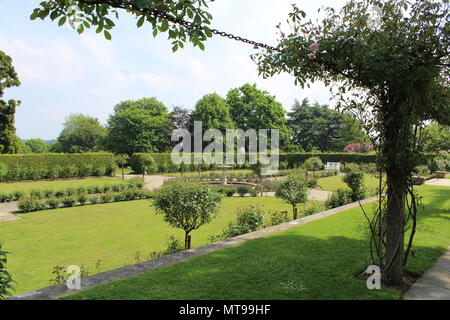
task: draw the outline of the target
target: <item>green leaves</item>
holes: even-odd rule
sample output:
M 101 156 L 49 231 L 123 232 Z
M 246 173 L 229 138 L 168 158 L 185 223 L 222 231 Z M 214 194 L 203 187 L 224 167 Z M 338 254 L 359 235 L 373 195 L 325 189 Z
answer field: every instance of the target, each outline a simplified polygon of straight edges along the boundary
M 107 40 L 111 40 L 112 38 L 111 33 L 106 30 L 104 30 L 104 36 Z
M 112 3 L 108 0 L 97 0 L 93 5 L 86 1 L 77 0 L 69 1 L 65 1 L 47 0 L 40 3 L 39 7 L 34 9 L 30 17 L 31 21 L 39 18 L 43 20 L 49 16 L 52 21 L 57 21 L 58 26 L 63 26 L 67 21 L 80 34 L 92 26 L 95 27 L 96 33 L 102 33 L 106 39 L 111 40 L 111 35 L 110 30 L 116 26 L 115 22 L 110 18 L 114 14 L 118 19 L 118 10 L 123 10 L 123 7 L 129 7 L 131 2 L 132 7 L 126 12 L 137 17 L 136 27 L 141 28 L 147 20 L 151 25 L 153 37 L 156 37 L 159 32 L 164 33 L 169 32 L 169 39 L 177 40 L 177 42 L 173 42 L 172 48 L 173 52 L 185 46 L 181 43 L 191 42 L 194 46 L 198 46 L 202 50 L 206 49 L 203 42 L 212 36 L 212 31 L 205 26 L 210 24 L 211 15 L 203 9 L 207 4 L 202 0 L 184 1 L 162 0 L 155 1 L 145 0 L 119 0 Z M 174 23 L 171 19 L 167 20 L 163 15 L 168 15 L 175 18 L 189 21 L 196 26 L 195 32 L 188 33 L 185 26 Z M 156 10 L 162 15 L 152 14 L 152 10 Z

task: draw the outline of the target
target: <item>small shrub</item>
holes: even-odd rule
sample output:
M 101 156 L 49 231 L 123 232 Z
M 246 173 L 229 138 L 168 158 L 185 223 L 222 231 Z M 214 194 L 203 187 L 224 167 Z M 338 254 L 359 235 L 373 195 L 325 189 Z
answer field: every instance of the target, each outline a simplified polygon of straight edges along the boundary
M 121 193 L 116 193 L 115 195 L 114 193 L 113 200 L 116 202 L 125 201 L 126 199 L 126 198 L 125 194 Z
M 344 167 L 341 171 L 345 173 L 347 173 L 351 171 L 356 171 L 360 170 L 360 166 L 356 163 L 346 163 Z
M 444 156 L 437 156 L 431 160 L 428 167 L 431 173 L 435 173 L 437 171 L 446 171 L 450 166 L 450 160 Z
M 128 181 L 128 184 L 129 188 L 135 188 L 139 189 L 143 188 L 144 184 L 143 179 L 141 178 L 133 178 Z
M 43 197 L 45 198 L 49 198 L 53 196 L 53 190 L 49 189 L 47 189 L 43 191 Z
M 19 200 L 18 206 L 19 210 L 26 213 L 27 212 L 39 211 L 45 209 L 45 202 L 41 200 L 34 198 L 30 198 L 28 199 L 24 199 L 20 201 Z
M 55 197 L 60 198 L 61 198 L 65 196 L 66 196 L 66 191 L 64 190 L 58 190 L 54 192 Z
M 82 186 L 76 188 L 76 193 L 79 195 L 85 194 L 86 192 L 86 188 Z
M 113 199 L 113 195 L 108 193 L 106 194 L 104 194 L 100 196 L 100 198 L 101 202 L 106 203 L 108 203 L 112 201 Z
M 304 162 L 304 166 L 306 170 L 313 171 L 318 171 L 322 169 L 323 168 L 323 164 L 320 158 L 318 157 L 311 157 Z
M 418 175 L 420 177 L 427 176 L 429 173 L 429 168 L 427 166 L 423 165 L 422 166 L 418 166 L 414 168 L 414 173 Z
M 67 188 L 66 191 L 66 196 L 70 196 L 68 197 L 75 195 L 76 193 L 76 189 L 72 188 Z
M 114 192 L 120 192 L 122 190 L 122 186 L 119 184 L 114 184 L 111 186 L 111 190 Z
M 99 198 L 96 196 L 92 196 L 88 198 L 89 203 L 93 204 L 97 204 L 99 202 Z
M 2 202 L 2 203 L 11 201 L 11 195 L 7 193 L 0 193 L 0 202 Z
M 271 212 L 269 216 L 270 222 L 269 226 L 273 226 L 277 225 L 290 221 L 288 215 L 288 211 L 284 211 L 280 212 L 278 211 L 274 211 L 276 212 Z
M 21 199 L 25 194 L 24 192 L 20 191 L 14 191 L 10 196 L 12 201 L 17 201 Z
M 57 198 L 50 198 L 52 199 L 47 199 L 45 202 L 45 203 L 49 208 L 54 209 L 58 208 L 61 204 L 61 200 Z
M 226 196 L 228 197 L 232 197 L 236 192 L 236 188 L 233 187 L 229 187 L 224 189 L 225 193 Z
M 11 296 L 14 289 L 12 284 L 15 282 L 8 271 L 6 265 L 8 261 L 8 260 L 7 256 L 9 252 L 3 251 L 2 248 L 3 244 L 1 242 L 0 244 L 0 296 L 0 300 L 4 299 Z
M 348 190 L 342 189 L 338 189 L 337 191 L 332 193 L 328 200 L 326 202 L 326 206 L 330 208 L 336 208 L 347 204 L 352 203 L 352 192 Z
M 251 188 L 250 191 L 250 195 L 253 197 L 257 197 L 261 192 L 261 187 L 257 186 L 255 188 Z
M 78 196 L 77 201 L 78 201 L 80 205 L 84 205 L 88 200 L 87 196 L 83 194 L 82 194 Z
M 250 193 L 251 189 L 248 185 L 240 185 L 242 186 L 238 186 L 236 190 L 238 194 L 242 197 L 243 197 L 247 194 Z
M 75 198 L 71 196 L 68 196 L 62 199 L 62 204 L 66 207 L 70 207 L 74 206 L 74 205 L 76 202 Z
M 102 192 L 105 193 L 109 192 L 111 190 L 111 186 L 109 185 L 104 185 L 102 189 Z
M 238 209 L 238 213 L 237 217 L 236 222 L 229 224 L 227 229 L 223 233 L 224 238 L 229 238 L 248 233 L 261 229 L 264 225 L 264 213 L 261 206 L 256 206 L 252 205 L 245 208 Z
M 31 190 L 30 192 L 30 196 L 38 199 L 42 199 L 43 197 L 43 192 L 40 190 Z
M 352 191 L 352 199 L 353 201 L 357 201 L 363 199 L 365 195 L 364 184 L 364 174 L 362 171 L 358 170 L 353 170 L 355 171 L 351 171 L 347 172 L 343 179 L 343 180 L 349 187 Z
M 89 186 L 86 188 L 86 192 L 89 194 L 94 194 L 98 193 L 96 191 L 96 186 Z

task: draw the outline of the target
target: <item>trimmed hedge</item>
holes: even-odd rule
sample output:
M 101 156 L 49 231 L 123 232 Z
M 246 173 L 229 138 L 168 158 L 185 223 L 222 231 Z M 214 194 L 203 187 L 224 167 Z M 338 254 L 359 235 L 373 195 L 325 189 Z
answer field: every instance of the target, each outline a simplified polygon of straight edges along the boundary
M 95 176 L 112 176 L 115 174 L 116 164 L 115 165 L 113 154 L 109 153 L 85 153 L 81 154 L 26 154 L 0 155 L 0 182 L 12 181 L 50 179 L 67 178 Z
M 281 153 L 279 157 L 280 169 L 289 169 L 296 168 L 309 158 L 314 157 L 319 157 L 323 163 L 330 162 L 353 163 L 364 164 L 376 162 L 376 154 L 340 153 Z M 151 155 L 154 160 L 156 165 L 155 172 L 176 172 L 181 170 L 180 165 L 176 165 L 172 163 L 171 157 L 171 153 L 162 153 L 158 154 L 150 153 L 146 154 Z M 141 161 L 141 157 L 146 153 L 135 153 L 130 159 L 130 165 L 133 171 L 137 173 L 142 173 L 143 167 Z M 185 171 L 190 171 L 199 170 L 199 165 L 201 170 L 212 170 L 217 169 L 218 165 L 205 165 L 207 164 L 198 165 L 193 164 L 184 166 Z M 232 165 L 233 169 L 248 169 L 251 167 L 248 163 L 243 165 Z M 192 153 L 192 160 L 194 156 Z

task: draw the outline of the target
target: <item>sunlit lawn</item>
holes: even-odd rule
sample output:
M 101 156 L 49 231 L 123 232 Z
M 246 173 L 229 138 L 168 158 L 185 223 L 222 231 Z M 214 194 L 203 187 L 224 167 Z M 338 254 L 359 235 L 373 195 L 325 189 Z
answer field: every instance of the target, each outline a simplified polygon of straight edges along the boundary
M 52 268 L 57 265 L 66 266 L 74 264 L 88 266 L 91 272 L 95 272 L 95 264 L 100 258 L 103 263 L 102 271 L 124 266 L 127 263 L 135 263 L 134 256 L 138 251 L 143 259 L 147 258 L 151 252 L 166 249 L 167 236 L 173 234 L 182 240 L 182 232 L 167 225 L 160 216 L 156 216 L 149 200 L 136 201 L 94 205 L 43 211 L 21 215 L 22 220 L 0 223 L 0 239 L 5 245 L 4 249 L 11 252 L 8 263 L 8 267 L 14 278 L 18 282 L 16 294 L 51 285 Z M 291 215 L 291 207 L 277 198 L 268 198 L 235 197 L 222 200 L 220 215 L 211 223 L 203 226 L 192 233 L 192 246 L 207 244 L 209 236 L 219 233 L 235 217 L 237 208 L 259 203 L 265 211 L 288 210 Z
M 332 176 L 321 178 L 318 179 L 318 185 L 323 189 L 321 190 L 332 191 L 336 191 L 339 189 L 349 189 L 347 185 L 342 180 L 344 176 L 340 175 L 341 176 Z M 365 174 L 364 181 L 364 186 L 368 189 L 375 189 L 378 187 L 379 183 L 379 178 L 378 178 L 374 175 L 369 174 Z
M 117 281 L 67 297 L 69 299 L 213 299 L 231 299 L 235 300 L 262 299 L 398 299 L 402 296 L 398 291 L 384 287 L 380 290 L 368 290 L 365 282 L 355 277 L 361 273 L 371 264 L 368 254 L 368 241 L 367 224 L 359 208 L 355 208 L 324 219 L 299 226 L 286 231 L 261 238 L 183 262 L 158 269 L 130 278 Z M 417 276 L 429 268 L 446 249 L 450 243 L 450 187 L 440 187 L 422 186 L 417 188 L 423 197 L 424 210 L 419 213 L 418 231 L 414 245 L 416 255 L 408 261 L 406 269 Z M 368 211 L 375 205 L 369 204 L 365 206 Z
M 122 183 L 122 179 L 118 177 L 104 177 L 100 178 L 96 178 L 74 179 L 62 180 L 44 181 L 22 182 L 0 183 L 0 192 L 12 192 L 17 191 L 28 192 L 33 189 L 40 190 L 50 189 L 55 190 L 62 189 L 79 187 L 80 186 L 105 185 L 109 185 L 118 183 Z

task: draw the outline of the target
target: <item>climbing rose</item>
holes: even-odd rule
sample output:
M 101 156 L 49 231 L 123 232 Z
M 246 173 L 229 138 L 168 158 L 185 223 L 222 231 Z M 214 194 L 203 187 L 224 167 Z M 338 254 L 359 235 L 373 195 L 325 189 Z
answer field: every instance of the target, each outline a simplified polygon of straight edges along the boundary
M 308 58 L 312 60 L 316 58 L 316 55 L 313 53 L 312 53 L 308 55 Z
M 310 45 L 310 50 L 314 52 L 318 52 L 319 50 L 319 45 L 316 43 L 314 43 Z

